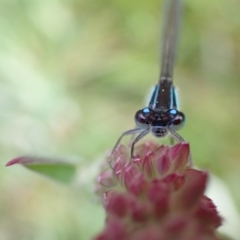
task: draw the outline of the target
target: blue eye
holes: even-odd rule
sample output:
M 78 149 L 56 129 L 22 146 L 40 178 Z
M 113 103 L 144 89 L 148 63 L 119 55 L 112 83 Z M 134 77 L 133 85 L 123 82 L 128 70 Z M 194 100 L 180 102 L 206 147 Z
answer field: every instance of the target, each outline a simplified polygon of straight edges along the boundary
M 170 128 L 175 131 L 176 131 L 180 129 L 184 126 L 185 122 L 185 117 L 183 113 L 182 112 L 178 112 L 178 113 L 171 123 Z
M 150 109 L 148 108 L 144 108 L 142 111 L 142 112 L 147 114 L 150 113 Z
M 144 108 L 144 109 L 137 111 L 135 115 L 135 122 L 138 127 L 146 128 L 150 125 L 152 124 L 152 123 L 155 119 L 155 115 L 154 111 L 149 108 Z
M 170 114 L 175 115 L 179 112 L 175 109 L 171 109 L 169 112 Z

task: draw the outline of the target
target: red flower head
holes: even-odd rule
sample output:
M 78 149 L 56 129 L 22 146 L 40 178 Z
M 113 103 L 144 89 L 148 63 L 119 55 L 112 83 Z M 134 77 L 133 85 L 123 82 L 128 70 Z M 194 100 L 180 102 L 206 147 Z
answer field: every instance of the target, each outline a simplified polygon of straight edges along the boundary
M 220 239 L 216 234 L 216 229 L 221 225 L 222 220 L 211 200 L 204 195 L 208 176 L 206 172 L 201 171 L 191 168 L 188 160 L 189 152 L 189 145 L 186 143 L 180 143 L 174 146 L 158 146 L 153 143 L 148 144 L 144 144 L 135 149 L 136 155 L 132 161 L 129 161 L 128 148 L 121 146 L 116 149 L 114 156 L 114 169 L 107 169 L 103 171 L 98 178 L 97 193 L 102 196 L 104 205 L 106 212 L 106 220 L 105 229 L 94 239 L 99 240 L 187 240 L 211 240 Z

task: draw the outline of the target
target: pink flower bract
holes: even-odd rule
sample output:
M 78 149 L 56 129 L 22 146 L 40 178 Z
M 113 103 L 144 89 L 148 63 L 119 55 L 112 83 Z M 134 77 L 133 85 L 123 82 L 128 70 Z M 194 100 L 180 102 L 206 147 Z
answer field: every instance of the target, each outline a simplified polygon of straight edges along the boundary
M 114 157 L 114 170 L 107 166 L 103 170 L 99 176 L 96 191 L 102 198 L 106 214 L 106 220 L 105 227 L 101 233 L 94 239 L 98 240 L 205 240 L 221 239 L 216 235 L 216 229 L 222 224 L 222 219 L 219 215 L 214 204 L 208 197 L 204 196 L 204 192 L 207 184 L 208 174 L 205 172 L 193 169 L 189 163 L 189 145 L 183 142 L 173 146 L 159 146 L 153 143 L 144 144 L 136 148 L 136 154 L 133 160 L 129 161 L 129 148 L 120 145 L 115 152 Z

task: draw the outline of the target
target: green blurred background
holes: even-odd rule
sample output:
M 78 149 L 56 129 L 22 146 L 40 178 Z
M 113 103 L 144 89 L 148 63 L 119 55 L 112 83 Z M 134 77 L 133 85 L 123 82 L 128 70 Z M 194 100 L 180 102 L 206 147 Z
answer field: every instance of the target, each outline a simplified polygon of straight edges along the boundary
M 38 240 L 47 239 L 52 240 L 89 239 L 99 231 L 104 223 L 104 213 L 101 207 L 96 201 L 93 191 L 93 167 L 113 146 L 120 134 L 134 126 L 133 118 L 135 111 L 143 107 L 146 94 L 159 77 L 159 38 L 162 0 L 145 1 L 105 0 L 0 0 L 0 141 L 1 157 L 0 194 L 0 240 Z M 195 165 L 199 168 L 206 169 L 220 179 L 226 185 L 235 206 L 240 210 L 240 126 L 240 2 L 236 0 L 200 1 L 186 0 L 177 61 L 174 78 L 181 98 L 181 108 L 187 116 L 186 127 L 179 133 L 190 143 Z M 58 156 L 77 159 L 81 168 L 81 174 L 78 185 L 70 187 L 50 181 L 21 167 L 4 168 L 4 163 L 17 156 L 27 154 L 49 156 Z M 217 192 L 220 200 L 225 193 L 220 188 Z M 235 235 L 240 234 L 239 228 L 234 228 Z

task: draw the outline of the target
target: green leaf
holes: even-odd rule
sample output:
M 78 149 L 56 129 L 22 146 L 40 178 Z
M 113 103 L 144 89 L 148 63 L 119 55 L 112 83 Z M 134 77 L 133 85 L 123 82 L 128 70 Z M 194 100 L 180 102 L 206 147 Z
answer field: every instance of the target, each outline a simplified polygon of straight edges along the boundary
M 10 166 L 14 165 L 19 164 L 33 171 L 49 177 L 60 182 L 65 183 L 71 183 L 75 177 L 77 168 L 76 164 L 70 162 L 65 160 L 54 159 L 48 158 L 29 156 L 23 156 L 13 159 L 6 164 L 6 166 Z

